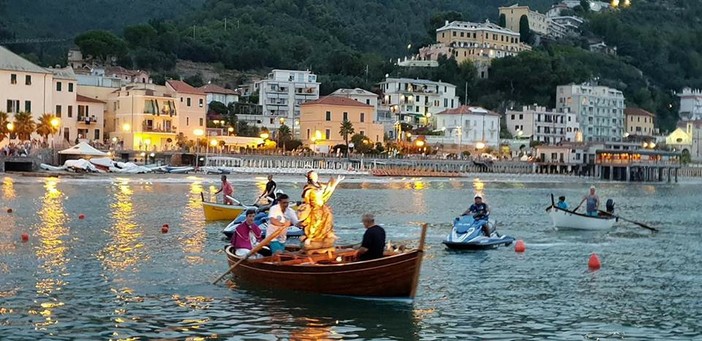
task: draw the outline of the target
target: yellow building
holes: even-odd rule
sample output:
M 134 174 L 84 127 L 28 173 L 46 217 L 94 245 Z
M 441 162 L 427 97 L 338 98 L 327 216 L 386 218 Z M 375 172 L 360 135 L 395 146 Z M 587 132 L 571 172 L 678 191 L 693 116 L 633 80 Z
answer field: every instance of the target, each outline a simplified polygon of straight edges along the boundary
M 529 29 L 534 32 L 541 35 L 547 35 L 548 33 L 549 24 L 546 15 L 533 11 L 527 6 L 520 6 L 517 4 L 507 7 L 499 7 L 499 14 L 505 16 L 505 27 L 510 30 L 515 32 L 519 32 L 521 16 L 526 16 L 529 24 Z
M 383 124 L 374 122 L 375 112 L 375 107 L 346 97 L 327 96 L 314 101 L 306 102 L 301 105 L 300 126 L 303 143 L 318 152 L 328 152 L 333 146 L 346 143 L 340 132 L 342 121 L 347 120 L 353 125 L 354 133 L 367 136 L 369 143 L 383 142 L 384 133 Z
M 205 123 L 207 111 L 207 105 L 206 101 L 207 95 L 203 90 L 195 88 L 182 81 L 172 80 L 166 81 L 166 87 L 174 93 L 177 100 L 178 110 L 177 133 L 183 133 L 188 140 L 196 140 L 199 132 L 205 129 Z
M 645 110 L 638 108 L 627 108 L 624 110 L 625 120 L 625 132 L 630 135 L 643 136 L 652 136 L 654 133 L 654 121 L 655 115 Z
M 175 145 L 177 132 L 176 127 L 178 123 L 178 112 L 176 104 L 176 100 L 166 87 L 150 84 L 133 84 L 115 90 L 107 100 L 107 115 L 106 119 L 114 130 L 110 132 L 110 136 L 122 141 L 124 149 L 148 151 L 156 151 L 172 149 Z
M 481 23 L 455 21 L 446 23 L 443 27 L 436 30 L 436 38 L 437 44 L 424 48 L 420 50 L 420 58 L 436 60 L 441 53 L 454 57 L 458 63 L 468 60 L 472 61 L 475 65 L 481 78 L 487 78 L 487 70 L 492 59 L 515 55 L 522 51 L 531 50 L 531 47 L 521 42 L 519 33 L 499 26 L 488 21 Z

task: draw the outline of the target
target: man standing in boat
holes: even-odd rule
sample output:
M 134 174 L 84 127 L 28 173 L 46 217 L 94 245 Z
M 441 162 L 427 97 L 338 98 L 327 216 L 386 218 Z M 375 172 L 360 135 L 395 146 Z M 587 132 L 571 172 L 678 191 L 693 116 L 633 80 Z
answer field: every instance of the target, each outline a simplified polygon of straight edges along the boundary
M 482 201 L 482 197 L 479 195 L 475 195 L 474 199 L 474 203 L 461 215 L 463 216 L 467 215 L 472 214 L 475 220 L 485 220 L 481 228 L 483 233 L 486 237 L 490 237 L 490 230 L 488 224 L 488 219 L 490 211 L 487 204 Z
M 366 230 L 364 233 L 362 242 L 357 252 L 359 256 L 359 260 L 370 260 L 383 257 L 384 249 L 385 249 L 386 237 L 385 230 L 381 227 L 375 224 L 374 218 L 373 214 L 366 213 L 362 217 L 362 222 Z
M 581 202 L 578 206 L 579 208 L 585 201 L 586 205 L 586 211 L 587 215 L 592 216 L 598 216 L 598 212 L 600 200 L 596 194 L 596 190 L 594 186 L 591 186 L 589 190 L 589 194 L 585 196 Z
M 272 203 L 275 199 L 276 201 L 276 196 L 275 192 L 277 188 L 277 185 L 275 181 L 273 181 L 273 175 L 271 174 L 272 175 L 268 175 L 268 181 L 265 188 L 263 194 L 259 197 L 259 201 L 262 198 L 266 198 Z
M 287 229 L 291 226 L 295 226 L 299 225 L 299 220 L 294 210 L 289 207 L 289 196 L 285 194 L 280 194 L 278 198 L 278 203 L 270 208 L 268 218 L 269 216 L 269 222 L 266 233 L 269 237 L 271 235 L 280 229 L 285 229 L 286 231 L 282 232 L 276 239 L 271 242 L 269 246 L 272 254 L 283 252 L 285 248 L 285 243 L 287 239 Z
M 233 188 L 229 182 L 228 183 L 226 175 L 222 175 L 221 178 L 222 184 L 220 189 L 216 192 L 215 191 L 215 195 L 220 194 L 218 193 L 223 192 L 223 202 L 228 205 L 233 205 L 232 194 L 233 196 Z

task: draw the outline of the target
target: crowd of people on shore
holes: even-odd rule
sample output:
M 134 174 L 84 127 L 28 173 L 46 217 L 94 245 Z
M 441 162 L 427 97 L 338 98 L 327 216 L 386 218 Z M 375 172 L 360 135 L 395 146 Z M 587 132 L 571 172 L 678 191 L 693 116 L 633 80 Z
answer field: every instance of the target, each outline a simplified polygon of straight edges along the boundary
M 31 155 L 32 151 L 41 147 L 41 142 L 37 140 L 33 140 L 20 143 L 11 143 L 6 145 L 0 149 L 0 156 L 19 157 L 25 157 Z

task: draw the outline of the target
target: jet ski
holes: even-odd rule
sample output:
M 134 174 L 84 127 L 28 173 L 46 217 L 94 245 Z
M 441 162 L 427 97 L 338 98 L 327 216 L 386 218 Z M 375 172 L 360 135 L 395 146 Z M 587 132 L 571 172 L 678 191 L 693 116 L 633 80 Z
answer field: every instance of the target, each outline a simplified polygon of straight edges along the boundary
M 264 238 L 266 233 L 266 229 L 268 226 L 269 217 L 268 219 L 268 209 L 270 208 L 270 204 L 256 209 L 257 212 L 254 218 L 254 222 L 262 231 L 262 238 Z M 234 233 L 235 228 L 241 223 L 245 221 L 246 217 L 246 211 L 244 211 L 234 220 L 230 223 L 223 229 L 222 233 L 226 236 L 227 240 L 230 240 Z M 286 234 L 288 238 L 293 238 L 302 236 L 304 234 L 303 230 L 297 227 L 292 226 L 288 228 L 287 234 Z
M 500 235 L 497 233 L 495 228 L 496 224 L 495 221 L 486 216 L 481 217 L 477 219 L 470 215 L 466 215 L 455 218 L 453 223 L 453 227 L 451 231 L 443 242 L 449 249 L 462 250 L 476 250 L 496 248 L 502 245 L 509 246 L 515 240 L 512 236 Z M 485 236 L 481 227 L 487 223 L 490 231 L 490 237 Z

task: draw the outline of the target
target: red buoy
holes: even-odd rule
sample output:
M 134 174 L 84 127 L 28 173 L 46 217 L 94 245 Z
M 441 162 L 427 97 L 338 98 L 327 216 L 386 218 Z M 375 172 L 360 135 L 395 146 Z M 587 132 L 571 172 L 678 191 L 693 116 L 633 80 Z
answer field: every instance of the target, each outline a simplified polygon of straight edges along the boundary
M 601 268 L 601 263 L 599 257 L 594 253 L 592 253 L 589 259 L 588 264 L 589 269 L 593 270 L 597 270 Z
M 85 218 L 85 215 L 83 214 L 79 214 L 78 218 L 81 220 Z
M 163 224 L 162 227 L 169 228 L 169 225 L 167 224 Z
M 161 232 L 165 234 L 166 233 L 170 230 L 169 229 L 167 225 L 166 227 L 165 225 L 161 228 Z
M 26 233 L 22 233 L 21 238 L 22 242 L 27 242 L 29 239 L 29 235 Z
M 516 252 L 520 253 L 525 252 L 526 248 L 525 243 L 524 244 L 523 240 L 517 240 L 515 244 L 515 252 Z
M 13 211 L 13 209 L 12 208 L 8 208 L 7 211 L 7 213 L 12 213 Z

